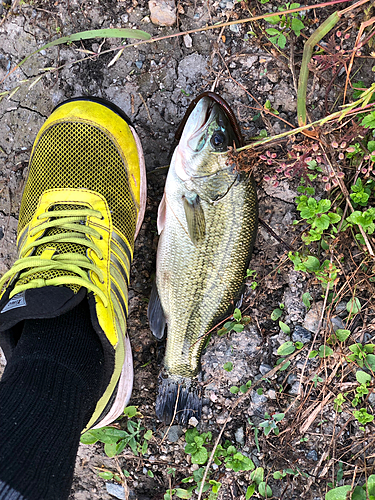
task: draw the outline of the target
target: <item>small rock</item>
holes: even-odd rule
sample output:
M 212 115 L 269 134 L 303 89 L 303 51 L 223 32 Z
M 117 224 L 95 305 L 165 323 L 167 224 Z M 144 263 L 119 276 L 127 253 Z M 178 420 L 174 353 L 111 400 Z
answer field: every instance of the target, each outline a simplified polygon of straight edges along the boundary
M 254 405 L 258 406 L 267 401 L 267 396 L 263 395 L 259 395 L 256 391 L 253 390 L 251 393 L 251 399 L 254 404 Z
M 183 432 L 180 426 L 178 425 L 174 425 L 170 427 L 167 438 L 169 442 L 173 443 L 177 442 L 183 433 Z
M 190 468 L 192 472 L 193 471 L 194 471 L 199 469 L 199 465 L 197 464 L 192 464 Z
M 109 494 L 121 500 L 125 500 L 125 493 L 124 488 L 120 485 L 108 482 L 106 482 L 106 489 L 108 493 Z
M 311 450 L 306 454 L 306 458 L 310 460 L 317 461 L 318 461 L 318 456 L 316 450 Z
M 190 48 L 192 47 L 192 39 L 190 35 L 188 34 L 187 34 L 183 36 L 183 40 L 185 45 L 185 47 Z
M 296 325 L 294 331 L 292 335 L 292 339 L 294 342 L 298 341 L 303 343 L 304 344 L 305 344 L 311 341 L 312 337 L 311 332 L 302 326 Z
M 375 406 L 375 393 L 373 392 L 368 396 L 368 400 L 369 404 L 371 404 L 374 408 Z
M 141 69 L 143 65 L 143 62 L 138 60 L 138 61 L 135 62 L 135 66 L 136 65 L 138 69 Z
M 221 414 L 216 417 L 216 421 L 219 425 L 223 425 L 225 422 L 227 418 L 227 413 L 223 413 Z M 230 417 L 229 422 L 231 419 Z
M 345 314 L 347 313 L 346 306 L 348 304 L 344 301 L 340 301 L 337 305 L 335 309 L 335 311 L 338 315 L 339 314 L 344 312 Z
M 196 417 L 193 416 L 189 419 L 188 424 L 194 427 L 196 427 L 197 426 L 199 422 L 196 418 Z
M 276 398 L 276 394 L 275 390 L 271 389 L 267 391 L 267 395 L 269 399 L 275 400 Z
M 343 321 L 339 316 L 334 316 L 336 317 L 332 317 L 331 320 L 332 327 L 335 333 L 338 329 L 345 329 L 345 325 Z
M 259 368 L 260 373 L 263 375 L 264 375 L 271 370 L 272 370 L 272 367 L 269 365 L 265 363 L 262 363 Z
M 236 440 L 239 444 L 244 445 L 244 432 L 243 427 L 239 427 L 235 432 L 235 438 Z
M 294 382 L 289 392 L 289 394 L 294 395 L 298 395 L 299 391 L 299 386 L 300 386 L 299 382 Z
M 229 30 L 235 33 L 239 33 L 240 32 L 240 28 L 238 24 L 233 24 L 235 25 L 230 25 L 229 29 L 231 29 Z
M 316 333 L 318 328 L 323 307 L 323 303 L 322 301 L 314 304 L 308 312 L 305 317 L 304 323 L 303 326 L 308 330 L 311 332 Z
M 290 374 L 287 378 L 287 382 L 290 386 L 291 385 L 297 380 L 297 376 L 294 374 Z
M 176 8 L 174 0 L 150 0 L 148 5 L 150 10 L 150 18 L 152 23 L 159 26 L 173 26 L 176 22 L 177 19 L 176 14 Z

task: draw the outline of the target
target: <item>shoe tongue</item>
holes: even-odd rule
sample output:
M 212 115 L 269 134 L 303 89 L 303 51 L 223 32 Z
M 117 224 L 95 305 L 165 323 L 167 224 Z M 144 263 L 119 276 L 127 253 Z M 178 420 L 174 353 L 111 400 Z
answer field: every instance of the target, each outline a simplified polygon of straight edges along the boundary
M 86 288 L 81 288 L 78 293 L 74 293 L 71 289 L 65 286 L 45 286 L 45 287 L 26 290 L 15 295 L 9 300 L 9 290 L 5 293 L 0 302 L 0 331 L 6 331 L 13 327 L 18 323 L 27 319 L 40 319 L 53 318 L 61 315 L 71 310 L 83 300 L 86 295 Z

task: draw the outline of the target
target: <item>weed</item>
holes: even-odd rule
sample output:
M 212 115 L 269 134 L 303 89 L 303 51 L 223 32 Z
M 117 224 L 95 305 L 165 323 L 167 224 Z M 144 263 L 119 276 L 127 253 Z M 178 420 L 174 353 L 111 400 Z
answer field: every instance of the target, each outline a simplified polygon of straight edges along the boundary
M 256 278 L 257 276 L 257 272 L 254 270 L 247 269 L 247 274 L 246 276 L 250 278 L 254 279 L 254 281 L 251 282 L 249 286 L 250 286 L 251 289 L 254 290 L 257 288 L 258 284 L 255 280 Z
M 241 311 L 237 308 L 234 310 L 233 317 L 233 321 L 226 322 L 222 328 L 217 331 L 218 335 L 221 336 L 232 331 L 238 332 L 242 332 L 244 328 L 244 326 L 250 322 L 250 317 L 246 316 L 242 317 L 242 315 Z
M 232 386 L 230 389 L 230 391 L 232 394 L 236 394 L 240 392 L 243 394 L 247 393 L 247 392 L 251 386 L 251 381 L 249 381 L 245 384 L 240 386 L 241 387 L 236 386 Z
M 193 464 L 205 464 L 208 458 L 208 453 L 207 449 L 204 445 L 212 439 L 212 434 L 209 432 L 200 434 L 196 428 L 188 429 L 185 435 L 186 444 L 185 448 L 185 452 L 191 456 L 191 460 Z
M 317 241 L 321 240 L 324 231 L 328 229 L 331 225 L 330 234 L 337 233 L 337 229 L 334 225 L 341 221 L 341 216 L 336 213 L 330 212 L 329 211 L 331 207 L 331 201 L 327 199 L 323 199 L 317 202 L 315 198 L 302 195 L 296 198 L 297 204 L 298 202 L 297 209 L 300 213 L 301 218 L 306 220 L 307 224 L 311 225 L 311 228 L 302 235 L 302 240 L 308 245 L 313 241 Z
M 367 344 L 363 345 L 363 347 L 361 343 L 357 343 L 349 346 L 349 350 L 353 353 L 345 357 L 348 362 L 354 362 L 358 364 L 362 368 L 365 364 L 365 367 L 370 369 L 374 371 L 375 369 L 375 357 L 374 352 L 375 344 Z
M 266 29 L 266 34 L 271 35 L 268 40 L 272 43 L 278 45 L 282 49 L 286 47 L 287 38 L 292 31 L 298 37 L 305 26 L 303 22 L 304 17 L 299 13 L 292 13 L 288 15 L 283 14 L 282 16 L 277 15 L 267 18 L 268 22 L 273 25 L 278 25 L 278 28 L 270 28 Z M 279 7 L 279 11 L 298 8 L 301 5 L 297 3 L 287 3 L 284 5 Z
M 266 419 L 265 421 L 260 423 L 259 427 L 263 428 L 265 436 L 267 436 L 273 431 L 276 436 L 279 434 L 278 423 L 284 418 L 285 414 L 283 413 L 276 413 L 271 416 L 266 411 L 264 418 Z
M 280 303 L 278 308 L 274 309 L 272 313 L 271 314 L 271 319 L 274 321 L 276 321 L 282 316 L 284 308 L 285 307 L 284 304 Z
M 223 369 L 227 371 L 227 372 L 231 372 L 233 369 L 233 363 L 231 362 L 227 362 L 223 365 Z
M 256 491 L 263 497 L 268 498 L 272 497 L 272 491 L 270 487 L 266 483 L 264 480 L 264 469 L 261 467 L 257 467 L 250 475 L 250 479 L 252 483 L 247 489 L 245 499 L 250 499 Z
M 375 500 L 375 475 L 371 475 L 367 477 L 367 482 L 361 486 L 357 485 L 354 489 L 352 494 L 350 498 L 360 500 Z M 352 485 L 346 485 L 331 489 L 325 496 L 325 500 L 345 500 L 349 497 L 347 495 L 352 489 Z
M 104 443 L 104 450 L 107 456 L 111 458 L 121 453 L 127 445 L 130 447 L 134 455 L 145 454 L 148 448 L 148 443 L 152 436 L 152 431 L 148 429 L 145 433 L 145 428 L 141 424 L 140 420 L 132 421 L 131 418 L 137 415 L 141 415 L 137 411 L 136 407 L 129 407 L 124 410 L 124 414 L 128 416 L 127 427 L 127 431 L 112 427 L 104 427 L 100 429 L 92 429 L 84 433 L 81 437 L 81 443 L 86 444 L 94 444 L 98 441 Z

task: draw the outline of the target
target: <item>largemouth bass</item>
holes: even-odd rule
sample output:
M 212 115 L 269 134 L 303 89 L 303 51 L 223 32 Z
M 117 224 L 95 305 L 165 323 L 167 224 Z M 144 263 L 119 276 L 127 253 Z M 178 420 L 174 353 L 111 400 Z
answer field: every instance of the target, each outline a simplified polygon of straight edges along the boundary
M 194 415 L 199 420 L 201 413 L 201 402 L 197 377 L 200 370 L 200 356 L 207 339 L 207 334 L 228 312 L 239 297 L 248 266 L 257 230 L 258 215 L 256 190 L 253 177 L 247 173 L 240 172 L 227 162 L 227 155 L 219 154 L 226 151 L 229 146 L 240 146 L 242 140 L 237 122 L 228 105 L 215 94 L 207 93 L 196 99 L 197 103 L 187 119 L 178 145 L 174 152 L 166 181 L 165 190 L 158 212 L 158 231 L 160 235 L 157 253 L 156 282 L 151 295 L 148 311 L 150 326 L 154 335 L 161 340 L 167 323 L 167 337 L 164 368 L 159 378 L 159 391 L 156 403 L 156 415 L 168 424 L 175 413 L 178 422 L 185 423 Z

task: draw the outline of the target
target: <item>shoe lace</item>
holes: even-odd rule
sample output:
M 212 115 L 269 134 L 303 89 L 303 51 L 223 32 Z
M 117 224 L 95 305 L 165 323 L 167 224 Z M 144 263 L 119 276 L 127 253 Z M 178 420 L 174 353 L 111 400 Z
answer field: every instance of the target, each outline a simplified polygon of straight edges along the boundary
M 102 239 L 100 233 L 86 224 L 87 217 L 94 217 L 102 220 L 103 218 L 100 212 L 92 209 L 63 209 L 51 213 L 51 211 L 40 214 L 37 218 L 39 220 L 48 219 L 28 232 L 31 237 L 42 231 L 43 236 L 25 246 L 22 250 L 20 258 L 15 262 L 10 270 L 6 272 L 0 280 L 0 289 L 12 277 L 19 273 L 23 282 L 26 278 L 27 283 L 16 284 L 9 297 L 10 299 L 15 295 L 28 289 L 62 285 L 84 287 L 98 295 L 103 302 L 105 307 L 108 305 L 108 299 L 100 287 L 91 282 L 87 271 L 89 270 L 96 274 L 101 283 L 103 283 L 103 272 L 86 255 L 76 252 L 57 253 L 60 243 L 69 243 L 71 248 L 78 244 L 80 250 L 85 252 L 90 248 L 95 252 L 99 259 L 104 259 L 101 250 L 87 235 L 94 239 Z M 46 272 L 59 271 L 60 275 L 50 278 L 32 277 L 33 274 Z M 34 252 L 40 246 L 44 246 L 42 254 L 23 257 L 30 249 L 34 248 Z M 53 232 L 52 230 L 58 230 L 54 234 L 47 234 Z

